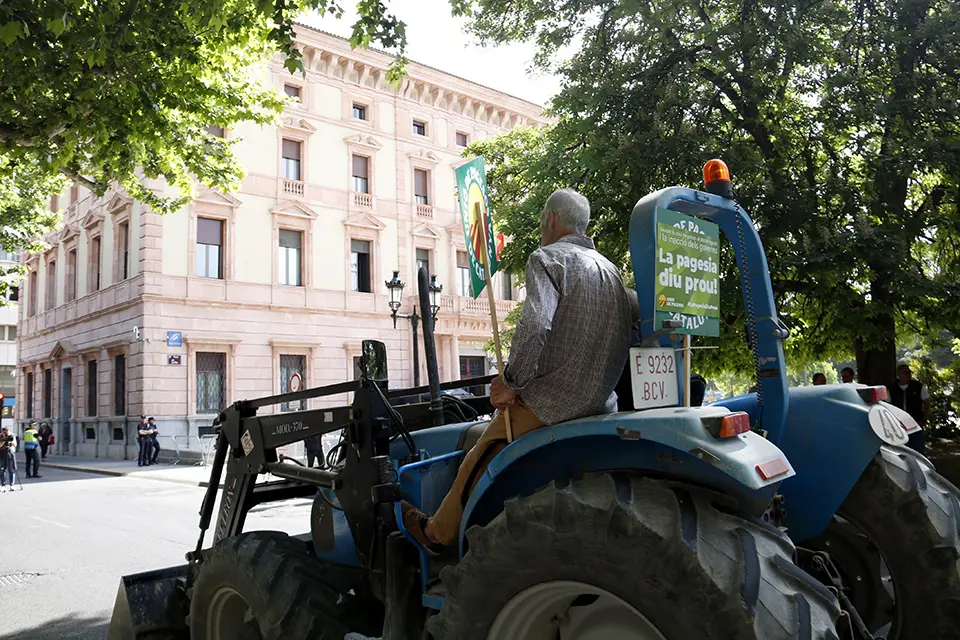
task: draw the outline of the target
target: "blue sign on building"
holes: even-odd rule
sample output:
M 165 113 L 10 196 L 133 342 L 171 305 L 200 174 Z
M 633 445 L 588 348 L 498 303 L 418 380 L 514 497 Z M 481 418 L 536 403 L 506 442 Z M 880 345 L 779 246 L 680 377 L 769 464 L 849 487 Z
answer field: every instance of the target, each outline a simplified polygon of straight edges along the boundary
M 167 347 L 182 347 L 182 331 L 167 331 Z

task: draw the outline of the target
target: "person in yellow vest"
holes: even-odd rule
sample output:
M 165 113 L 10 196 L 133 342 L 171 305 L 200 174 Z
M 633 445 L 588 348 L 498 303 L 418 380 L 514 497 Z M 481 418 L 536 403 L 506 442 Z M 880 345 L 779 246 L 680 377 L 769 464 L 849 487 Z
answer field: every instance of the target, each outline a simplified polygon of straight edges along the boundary
M 39 435 L 35 423 L 31 421 L 24 433 L 22 441 L 26 459 L 26 477 L 41 478 L 38 473 L 39 465 Z

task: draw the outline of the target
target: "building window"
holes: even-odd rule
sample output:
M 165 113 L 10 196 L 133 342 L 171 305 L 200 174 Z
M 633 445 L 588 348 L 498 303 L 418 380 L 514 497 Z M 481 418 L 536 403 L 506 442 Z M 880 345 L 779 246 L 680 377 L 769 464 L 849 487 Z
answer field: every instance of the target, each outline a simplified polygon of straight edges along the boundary
M 370 293 L 371 291 L 371 242 L 362 240 L 351 240 L 351 287 L 352 291 Z
M 52 395 L 53 388 L 52 373 L 52 369 L 47 368 L 43 372 L 43 395 L 42 399 L 43 407 L 43 417 L 48 418 L 52 416 L 52 406 L 53 402 Z
M 430 250 L 418 248 L 416 251 L 416 260 L 417 272 L 419 273 L 420 268 L 425 268 L 428 274 L 431 275 L 430 266 Z
M 417 204 L 425 205 L 429 204 L 428 189 L 428 171 L 419 169 L 414 169 L 414 186 L 415 200 Z
M 462 379 L 486 376 L 486 358 L 482 356 L 460 356 L 460 374 Z M 477 396 L 481 396 L 485 395 L 485 390 L 483 384 L 478 386 L 468 387 L 467 391 Z
M 79 186 L 75 184 L 70 188 L 70 201 L 71 205 L 77 202 L 79 198 Z
M 14 302 L 19 301 L 19 287 L 15 286 L 8 286 L 7 293 L 7 297 L 8 301 Z
M 36 315 L 37 307 L 38 274 L 36 270 L 32 270 L 29 275 L 28 294 L 28 315 L 32 316 Z
M 77 249 L 71 249 L 67 255 L 67 265 L 65 291 L 65 302 L 69 302 L 76 299 L 77 285 Z
M 354 103 L 352 107 L 352 117 L 359 120 L 367 120 L 367 106 L 355 103 Z
M 121 259 L 119 276 L 119 280 L 124 280 L 128 278 L 129 274 L 129 222 L 123 222 L 118 225 L 118 249 L 117 254 Z
M 286 393 L 290 391 L 290 383 L 295 373 L 300 375 L 301 379 L 301 389 L 306 389 L 305 355 L 280 355 L 280 393 Z M 297 410 L 305 408 L 298 403 L 281 403 L 280 410 L 285 411 Z
M 7 341 L 15 341 L 17 338 L 17 325 L 8 325 L 7 328 Z
M 301 91 L 300 87 L 294 85 L 286 84 L 284 86 L 284 92 L 287 96 L 295 99 L 299 101 L 301 97 Z
M 18 262 L 19 259 L 17 254 L 14 252 L 9 252 L 4 249 L 0 248 L 0 261 Z
M 225 130 L 223 127 L 216 125 L 209 125 L 205 127 L 205 132 L 212 136 L 219 138 L 225 138 Z
M 358 193 L 369 194 L 369 183 L 368 179 L 369 165 L 369 158 L 357 155 L 352 155 L 352 173 L 353 191 Z
M 217 353 L 197 352 L 196 357 L 197 395 L 197 414 L 210 414 L 219 413 L 225 406 L 225 389 L 226 353 Z
M 301 275 L 302 231 L 279 229 L 279 279 L 281 285 L 301 286 Z
M 101 286 L 101 238 L 98 236 L 91 239 L 90 246 L 88 284 L 87 286 L 90 293 L 100 290 Z
M 30 372 L 26 374 L 26 410 L 25 412 L 26 418 L 34 418 L 34 374 Z
M 414 120 L 412 126 L 413 134 L 421 136 L 426 136 L 426 123 L 418 120 Z
M 359 356 L 353 356 L 352 360 L 353 364 L 353 380 L 359 380 L 362 376 L 362 369 L 361 364 L 362 358 Z
M 457 295 L 466 297 L 471 295 L 471 279 L 468 254 L 463 251 L 457 251 Z
M 125 375 L 125 357 L 122 353 L 115 357 L 114 388 L 115 397 L 114 398 L 114 414 L 118 416 L 126 415 L 126 398 Z
M 98 395 L 98 364 L 97 360 L 87 360 L 86 381 L 86 403 L 87 401 L 86 413 L 88 417 L 92 417 L 97 416 L 99 400 Z
M 196 274 L 199 277 L 222 279 L 223 252 L 223 221 L 214 219 L 197 218 Z
M 301 181 L 301 153 L 302 143 L 294 140 L 282 139 L 282 178 L 290 180 Z
M 56 213 L 59 209 L 59 197 L 60 196 L 56 195 L 51 196 L 49 205 L 50 211 Z
M 513 299 L 513 283 L 511 274 L 502 271 L 501 277 L 502 293 L 502 300 L 509 301 Z
M 53 309 L 56 305 L 56 261 L 52 260 L 47 263 L 46 289 L 45 310 Z
M 456 132 L 456 145 L 459 147 L 464 147 L 468 146 L 469 138 L 468 134 L 461 132 Z

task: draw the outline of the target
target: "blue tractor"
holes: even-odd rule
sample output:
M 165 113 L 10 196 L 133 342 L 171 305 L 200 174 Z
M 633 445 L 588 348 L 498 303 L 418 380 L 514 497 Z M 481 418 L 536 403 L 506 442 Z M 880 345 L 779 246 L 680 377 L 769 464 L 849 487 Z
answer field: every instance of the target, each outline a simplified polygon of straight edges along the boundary
M 729 181 L 719 180 L 703 192 L 677 186 L 647 196 L 634 207 L 629 235 L 637 283 L 653 283 L 651 256 L 657 211 L 665 209 L 713 220 L 733 242 L 749 314 L 750 341 L 756 357 L 759 392 L 704 407 L 687 407 L 663 388 L 682 388 L 683 351 L 673 325 L 654 328 L 654 291 L 638 285 L 642 337 L 626 363 L 632 377 L 642 364 L 661 404 L 672 398 L 672 406 L 651 407 L 635 394 L 630 410 L 540 428 L 514 441 L 493 459 L 466 499 L 459 545 L 437 558 L 421 549 L 400 523 L 400 499 L 433 513 L 449 489 L 463 455 L 478 439 L 492 410 L 487 398 L 454 396 L 446 391 L 486 384 L 490 377 L 439 384 L 427 296 L 421 296 L 430 387 L 390 390 L 383 344 L 364 341 L 360 380 L 236 403 L 221 414 L 211 478 L 201 512 L 200 539 L 184 565 L 122 578 L 109 638 L 280 639 L 343 638 L 350 632 L 389 640 L 412 639 L 455 640 L 728 639 L 784 640 L 956 638 L 960 626 L 959 495 L 922 457 L 902 447 L 907 431 L 878 388 L 850 385 L 787 390 L 781 342 L 788 334 L 776 314 L 763 248 L 748 216 L 729 195 Z M 309 533 L 243 532 L 244 516 L 257 503 L 313 496 Z M 306 468 L 277 449 L 318 434 L 342 433 L 324 468 Z M 262 407 L 352 392 L 351 405 L 260 416 Z M 212 521 L 222 480 L 213 544 L 204 548 L 204 535 Z M 430 402 L 399 404 L 395 400 L 429 392 Z M 427 289 L 427 273 L 421 269 L 420 290 Z

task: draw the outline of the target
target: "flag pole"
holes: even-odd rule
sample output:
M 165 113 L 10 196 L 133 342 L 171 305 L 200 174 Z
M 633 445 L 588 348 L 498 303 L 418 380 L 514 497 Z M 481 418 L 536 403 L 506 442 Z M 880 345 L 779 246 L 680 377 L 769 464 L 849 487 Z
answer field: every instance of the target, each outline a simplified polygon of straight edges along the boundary
M 501 343 L 500 339 L 496 309 L 492 283 L 489 254 L 490 254 L 488 242 L 486 221 L 482 215 L 478 215 L 478 220 L 482 235 L 484 254 L 482 258 L 492 324 L 494 344 L 500 380 L 505 382 Z M 509 407 L 503 410 L 506 430 L 507 442 L 510 443 L 514 440 Z

